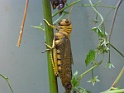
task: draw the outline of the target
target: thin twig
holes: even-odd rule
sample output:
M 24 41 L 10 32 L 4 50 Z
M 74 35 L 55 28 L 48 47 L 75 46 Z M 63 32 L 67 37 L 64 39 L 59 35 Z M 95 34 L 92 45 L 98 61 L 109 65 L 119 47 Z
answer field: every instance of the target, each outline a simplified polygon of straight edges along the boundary
M 109 44 L 110 42 L 111 36 L 112 34 L 115 21 L 118 9 L 119 9 L 119 7 L 123 0 L 119 0 L 116 6 L 116 9 L 113 17 L 112 24 L 110 30 L 110 32 L 108 38 Z M 110 52 L 109 50 L 109 54 L 108 52 L 109 56 L 108 62 L 110 62 L 110 55 L 111 57 Z M 110 45 L 109 48 L 110 49 Z
M 82 77 L 92 70 L 98 66 L 102 63 L 102 61 L 98 63 L 97 63 L 89 69 L 87 70 L 82 74 L 78 77 L 78 80 L 81 80 Z
M 119 7 L 123 0 L 119 0 L 116 6 L 116 9 L 113 17 L 112 24 L 110 30 L 109 37 L 109 41 L 110 43 L 110 39 L 112 34 L 115 21 L 117 14 L 117 10 L 118 12 Z
M 1 77 L 6 80 L 7 83 L 12 93 L 14 93 L 14 92 L 8 80 L 8 77 L 6 77 L 1 74 L 0 75 Z
M 114 49 L 123 57 L 124 57 L 124 55 L 116 48 L 110 43 L 108 44 Z
M 92 0 L 89 0 L 89 2 L 91 6 L 96 13 L 97 14 L 98 14 L 101 19 L 101 22 L 98 27 L 100 27 L 104 22 L 104 20 L 102 16 L 96 9 L 91 1 Z
M 27 11 L 28 7 L 29 0 L 26 0 L 25 6 L 24 13 L 21 26 L 20 31 L 20 32 L 17 44 L 18 45 L 15 45 L 19 47 L 21 43 L 23 32 L 25 22 L 26 18 Z

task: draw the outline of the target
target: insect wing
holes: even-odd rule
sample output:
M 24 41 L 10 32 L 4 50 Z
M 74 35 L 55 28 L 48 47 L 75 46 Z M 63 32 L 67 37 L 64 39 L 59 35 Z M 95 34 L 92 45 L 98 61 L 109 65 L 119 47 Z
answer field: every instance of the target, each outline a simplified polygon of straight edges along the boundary
M 71 66 L 73 61 L 71 49 L 70 41 L 67 36 L 64 35 L 62 39 L 62 41 L 58 48 L 59 51 L 60 49 L 61 63 L 61 71 L 59 72 L 59 76 L 61 79 L 62 84 L 65 88 L 67 90 L 68 89 L 70 90 L 71 88 L 69 89 L 69 85 L 70 87 L 71 85 L 72 74 L 72 70 Z

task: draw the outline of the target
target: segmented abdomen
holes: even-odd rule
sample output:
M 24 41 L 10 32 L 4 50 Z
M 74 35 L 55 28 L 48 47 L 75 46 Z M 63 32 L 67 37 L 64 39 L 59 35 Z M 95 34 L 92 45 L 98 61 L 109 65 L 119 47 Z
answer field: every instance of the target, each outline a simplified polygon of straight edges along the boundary
M 61 36 L 57 37 L 59 36 L 55 36 L 55 41 L 59 40 L 61 41 L 57 44 L 56 45 L 55 47 L 57 52 L 57 56 L 58 70 L 58 76 L 60 77 L 62 84 L 66 90 L 67 93 L 71 93 L 70 92 L 72 85 L 71 84 L 72 74 L 72 70 L 71 66 L 73 61 L 72 57 L 71 48 L 70 41 L 67 36 L 63 34 L 58 32 Z

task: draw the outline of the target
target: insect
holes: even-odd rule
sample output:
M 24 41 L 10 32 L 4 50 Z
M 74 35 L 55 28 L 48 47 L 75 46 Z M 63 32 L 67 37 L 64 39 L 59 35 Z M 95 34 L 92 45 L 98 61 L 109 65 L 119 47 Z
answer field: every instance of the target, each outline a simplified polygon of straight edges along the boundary
M 57 9 L 56 8 L 58 5 L 58 10 L 62 10 L 60 9 L 64 8 L 64 6 L 67 1 L 68 0 L 50 0 L 52 5 L 53 9 Z M 61 15 L 63 11 L 59 13 Z
M 56 27 L 48 23 L 48 21 L 44 19 L 44 20 L 50 27 L 54 28 L 59 32 L 56 32 L 54 37 L 52 46 L 50 46 L 46 44 L 46 45 L 49 49 L 46 50 L 51 50 L 51 55 L 52 63 L 54 71 L 54 73 L 55 75 L 60 77 L 62 84 L 64 87 L 66 91 L 66 93 L 70 93 L 70 91 L 72 87 L 71 81 L 72 77 L 72 68 L 71 66 L 73 62 L 73 59 L 71 49 L 70 39 L 70 35 L 72 31 L 72 26 L 71 22 L 68 18 L 66 19 L 62 19 L 59 23 L 58 21 L 58 26 Z

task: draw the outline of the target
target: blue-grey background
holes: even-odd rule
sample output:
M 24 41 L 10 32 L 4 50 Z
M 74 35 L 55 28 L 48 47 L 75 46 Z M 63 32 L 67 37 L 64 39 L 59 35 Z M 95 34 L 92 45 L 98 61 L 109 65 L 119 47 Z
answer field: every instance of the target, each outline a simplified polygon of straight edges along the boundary
M 44 34 L 41 30 L 31 28 L 32 25 L 38 25 L 43 22 L 42 5 L 42 1 L 40 0 L 30 0 L 28 10 L 23 36 L 21 47 L 17 47 L 16 45 L 19 34 L 19 32 L 23 15 L 23 12 L 25 4 L 25 0 L 1 0 L 0 5 L 0 73 L 8 77 L 11 85 L 14 91 L 14 93 L 49 93 L 49 86 L 47 70 L 47 66 L 46 53 L 42 54 L 41 51 L 45 50 L 44 41 Z M 85 64 L 85 58 L 87 54 L 90 49 L 95 49 L 98 43 L 98 39 L 96 33 L 91 32 L 91 28 L 94 26 L 93 19 L 95 18 L 95 14 L 91 7 L 82 7 L 79 5 L 88 3 L 88 0 L 82 0 L 81 3 L 73 7 L 70 20 L 72 21 L 73 29 L 73 31 L 71 35 L 71 41 L 74 63 L 73 68 L 73 72 L 78 71 L 80 75 L 82 73 L 90 67 L 90 66 L 86 67 Z M 108 60 L 108 55 L 106 54 L 104 59 L 105 59 L 103 63 L 99 67 L 95 69 L 95 75 L 98 75 L 99 80 L 101 81 L 94 86 L 93 86 L 89 83 L 85 82 L 88 81 L 91 77 L 91 73 L 89 73 L 85 76 L 81 82 L 81 86 L 87 89 L 92 91 L 92 93 L 98 93 L 105 90 L 109 88 L 119 73 L 121 69 L 124 65 L 124 60 L 114 49 L 110 49 L 112 50 L 111 55 L 111 62 L 114 64 L 115 68 L 110 70 L 111 69 L 106 68 L 107 58 Z M 123 13 L 124 7 L 124 1 L 120 6 L 114 27 L 114 29 L 111 40 L 111 43 L 123 53 L 124 53 L 124 36 L 123 38 L 124 32 L 124 11 Z M 0 77 L 0 93 L 11 93 L 9 88 L 7 84 L 4 79 Z M 109 32 L 114 11 L 109 15 L 109 16 L 105 24 L 106 28 L 106 31 Z M 106 5 L 115 6 L 118 0 L 102 0 L 104 1 L 100 4 L 102 5 Z M 109 8 L 104 8 L 101 7 L 97 8 L 104 18 L 106 15 L 110 10 Z M 65 91 L 64 90 L 59 79 L 57 80 L 59 80 L 58 85 L 59 83 L 59 93 L 63 93 Z M 123 89 L 124 85 L 124 78 L 123 76 L 117 85 L 122 87 Z M 98 0 L 92 0 L 94 3 Z M 58 16 L 54 18 L 55 20 Z M 52 11 L 55 12 L 56 10 Z

